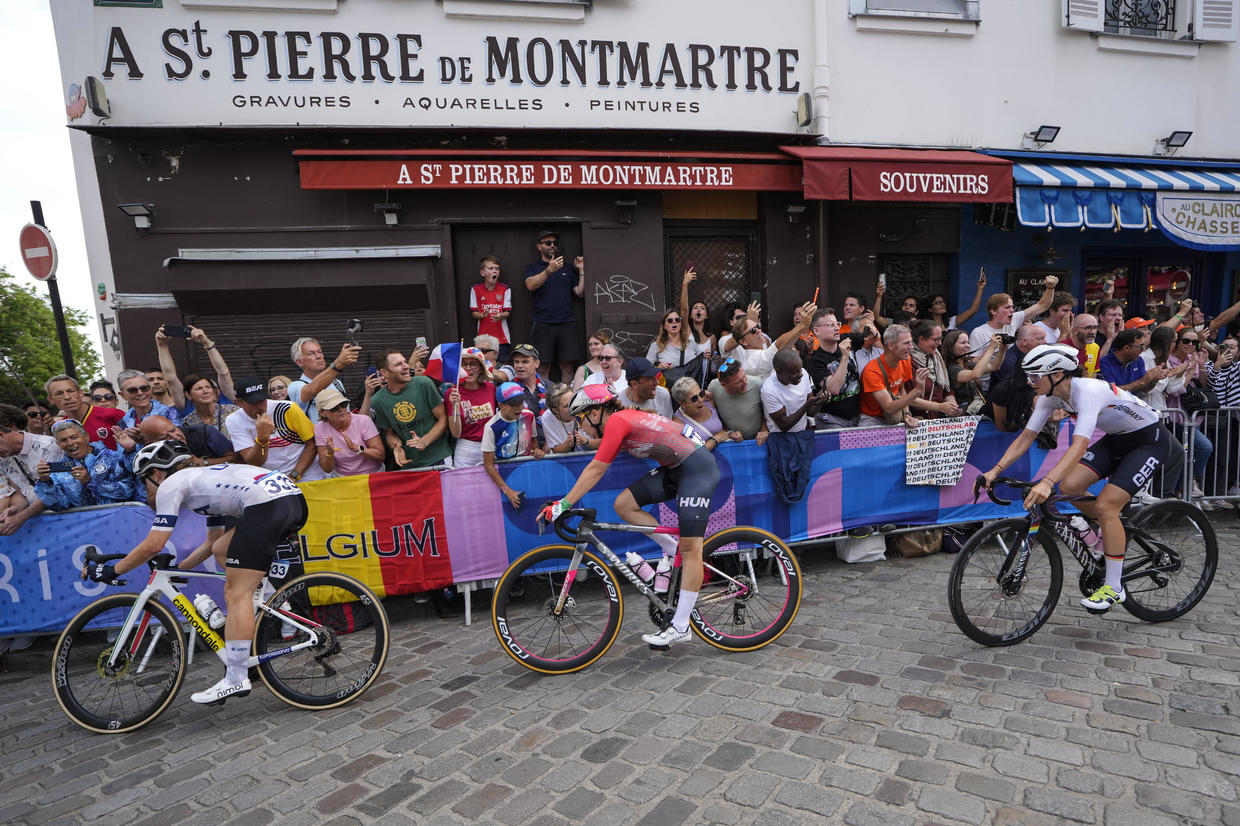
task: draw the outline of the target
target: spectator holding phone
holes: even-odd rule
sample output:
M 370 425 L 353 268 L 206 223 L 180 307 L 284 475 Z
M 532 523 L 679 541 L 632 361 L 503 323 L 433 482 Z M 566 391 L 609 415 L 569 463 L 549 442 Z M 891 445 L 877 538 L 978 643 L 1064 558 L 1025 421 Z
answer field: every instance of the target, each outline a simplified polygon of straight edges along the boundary
M 573 366 L 581 357 L 580 342 L 576 326 L 573 303 L 573 297 L 581 298 L 584 294 L 584 258 L 580 255 L 575 258 L 571 269 L 566 265 L 560 250 L 560 234 L 545 229 L 536 235 L 535 242 L 540 260 L 527 265 L 524 275 L 525 286 L 532 294 L 532 319 L 530 339 L 534 347 L 543 357 L 539 372 L 543 382 L 549 381 L 550 364 L 558 362 L 560 370 L 560 381 L 568 382 L 573 374 Z
M 64 463 L 40 461 L 38 465 L 38 481 L 35 486 L 36 493 L 47 508 L 58 511 L 70 508 L 130 501 L 146 502 L 146 491 L 132 471 L 132 457 L 127 451 L 132 451 L 136 444 L 118 429 L 126 446 L 126 450 L 110 450 L 100 442 L 89 442 L 85 428 L 78 422 L 71 419 L 53 425 L 53 436 L 66 457 Z
M 319 416 L 314 400 L 318 393 L 330 386 L 334 386 L 342 396 L 347 395 L 343 383 L 339 377 L 344 369 L 357 361 L 362 347 L 346 343 L 342 347 L 340 353 L 330 364 L 326 363 L 323 351 L 318 341 L 310 337 L 297 338 L 291 348 L 291 358 L 302 370 L 300 377 L 288 385 L 288 398 L 300 407 L 313 424 L 318 422 Z
M 178 376 L 176 367 L 169 348 L 170 337 L 184 337 L 202 346 L 217 377 L 213 382 L 220 394 L 220 401 L 230 405 L 235 395 L 231 372 L 215 344 L 202 329 L 191 325 L 183 328 L 170 325 L 160 325 L 155 334 L 157 352 L 163 376 L 176 408 L 183 417 L 194 404 L 187 397 L 188 391 Z M 152 395 L 157 396 L 158 382 L 152 382 Z M 178 335 L 170 336 L 169 330 Z

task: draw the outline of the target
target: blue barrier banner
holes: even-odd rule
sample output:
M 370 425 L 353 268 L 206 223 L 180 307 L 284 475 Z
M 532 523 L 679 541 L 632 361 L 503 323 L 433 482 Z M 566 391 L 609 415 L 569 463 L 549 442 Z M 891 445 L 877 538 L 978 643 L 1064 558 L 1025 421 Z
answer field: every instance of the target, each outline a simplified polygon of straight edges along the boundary
M 46 513 L 28 521 L 12 536 L 0 537 L 0 636 L 12 636 L 36 632 L 60 632 L 84 606 L 108 592 L 139 592 L 146 583 L 149 571 L 143 567 L 126 575 L 127 586 L 116 588 L 80 579 L 86 546 L 94 544 L 103 554 L 126 553 L 148 535 L 154 514 L 145 504 L 123 504 L 63 513 Z M 166 549 L 182 559 L 205 539 L 205 519 L 189 510 L 179 520 Z M 188 587 L 191 600 L 196 592 L 208 593 L 223 606 L 223 588 L 213 580 L 197 579 Z M 212 559 L 208 561 L 201 570 L 219 571 Z

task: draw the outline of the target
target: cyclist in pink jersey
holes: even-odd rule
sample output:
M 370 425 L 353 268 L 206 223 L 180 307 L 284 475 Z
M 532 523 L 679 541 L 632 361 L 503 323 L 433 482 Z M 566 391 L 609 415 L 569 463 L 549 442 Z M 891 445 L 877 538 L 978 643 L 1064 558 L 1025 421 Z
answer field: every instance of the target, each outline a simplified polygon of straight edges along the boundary
M 594 458 L 565 497 L 545 507 L 539 517 L 551 522 L 585 495 L 599 482 L 621 448 L 639 458 L 651 458 L 660 464 L 638 479 L 617 497 L 613 507 L 623 520 L 633 525 L 658 526 L 656 518 L 642 509 L 647 505 L 676 498 L 680 533 L 679 549 L 683 566 L 676 611 L 668 629 L 641 637 L 647 644 L 664 646 L 690 639 L 689 623 L 703 579 L 702 547 L 713 494 L 719 480 L 719 468 L 711 452 L 713 437 L 703 441 L 693 428 L 647 411 L 621 408 L 613 389 L 604 383 L 583 386 L 570 401 L 570 412 L 602 435 L 602 441 Z M 654 534 L 650 537 L 663 547 L 667 569 L 677 548 L 674 538 L 665 534 Z

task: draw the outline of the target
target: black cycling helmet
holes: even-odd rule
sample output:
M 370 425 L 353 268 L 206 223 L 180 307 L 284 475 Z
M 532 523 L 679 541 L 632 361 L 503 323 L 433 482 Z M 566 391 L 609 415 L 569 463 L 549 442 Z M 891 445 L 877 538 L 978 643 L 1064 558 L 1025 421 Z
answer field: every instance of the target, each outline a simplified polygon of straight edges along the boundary
M 169 469 L 192 458 L 188 446 L 176 440 L 162 440 L 143 446 L 136 454 L 133 461 L 133 472 L 140 478 L 144 478 L 154 469 Z

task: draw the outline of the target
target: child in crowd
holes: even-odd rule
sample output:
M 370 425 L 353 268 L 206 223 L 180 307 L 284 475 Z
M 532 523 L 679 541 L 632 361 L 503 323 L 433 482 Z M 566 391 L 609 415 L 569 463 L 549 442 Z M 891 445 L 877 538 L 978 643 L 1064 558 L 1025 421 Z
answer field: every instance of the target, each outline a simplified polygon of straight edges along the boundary
M 522 504 L 522 494 L 507 485 L 496 468 L 494 460 L 531 456 L 539 460 L 545 455 L 535 438 L 535 416 L 524 404 L 525 390 L 514 382 L 504 382 L 495 390 L 498 411 L 485 425 L 482 438 L 482 455 L 484 469 L 515 510 Z
M 477 320 L 477 334 L 494 336 L 499 344 L 499 362 L 508 362 L 511 341 L 507 320 L 512 310 L 511 292 L 508 286 L 500 282 L 500 264 L 497 258 L 485 255 L 480 262 L 480 281 L 472 286 L 470 297 L 470 308 L 472 317 Z

